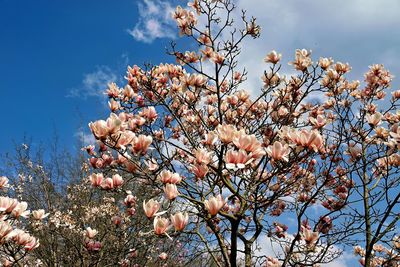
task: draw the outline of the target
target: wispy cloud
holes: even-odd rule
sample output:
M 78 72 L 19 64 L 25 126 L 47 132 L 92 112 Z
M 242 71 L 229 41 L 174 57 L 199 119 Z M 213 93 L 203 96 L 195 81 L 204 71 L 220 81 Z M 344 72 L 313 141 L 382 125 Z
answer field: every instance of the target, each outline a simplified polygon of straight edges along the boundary
M 128 32 L 135 40 L 147 43 L 151 43 L 158 38 L 174 38 L 176 30 L 175 24 L 171 16 L 174 9 L 172 1 L 143 0 L 138 3 L 139 14 L 139 18 L 137 24 L 131 29 L 127 29 Z
M 82 143 L 83 146 L 91 145 L 95 144 L 96 141 L 92 133 L 89 132 L 84 130 L 85 129 L 81 128 L 73 135 Z
M 81 86 L 71 89 L 67 97 L 78 97 L 82 98 L 93 97 L 101 97 L 103 96 L 108 83 L 113 82 L 118 82 L 118 76 L 115 71 L 113 71 L 110 67 L 106 66 L 98 66 L 94 71 L 90 73 L 84 74 Z
M 400 2 L 396 0 L 359 0 L 349 1 L 345 0 L 329 1 L 261 0 L 239 0 L 237 6 L 248 11 L 248 15 L 255 16 L 262 29 L 261 39 L 249 40 L 244 43 L 240 59 L 241 65 L 247 68 L 249 75 L 245 88 L 258 93 L 262 85 L 261 76 L 263 71 L 268 66 L 263 62 L 263 58 L 270 50 L 274 49 L 283 54 L 284 72 L 288 73 L 292 71 L 285 63 L 293 59 L 295 48 L 304 48 L 313 50 L 313 57 L 316 61 L 320 56 L 333 57 L 336 61 L 349 62 L 352 67 L 351 78 L 362 79 L 362 75 L 367 69 L 369 65 L 376 63 L 382 63 L 395 75 L 400 72 L 400 63 L 395 59 L 400 57 L 400 35 L 393 35 L 400 24 Z M 236 15 L 236 21 L 240 21 L 239 11 Z

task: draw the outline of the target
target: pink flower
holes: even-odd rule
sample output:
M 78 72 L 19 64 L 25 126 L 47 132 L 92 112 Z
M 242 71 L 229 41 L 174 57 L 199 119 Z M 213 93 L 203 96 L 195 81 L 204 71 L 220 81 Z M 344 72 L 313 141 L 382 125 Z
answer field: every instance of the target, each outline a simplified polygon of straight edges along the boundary
M 124 200 L 124 204 L 129 207 L 132 206 L 134 206 L 136 203 L 137 198 L 130 193 L 132 192 L 127 191 L 129 192 L 128 194 Z
M 222 208 L 226 203 L 226 202 L 222 197 L 220 194 L 216 196 L 217 197 L 212 196 L 207 200 L 204 201 L 204 203 L 205 207 L 212 216 L 216 215 Z
M 236 151 L 231 149 L 232 150 L 227 151 L 225 158 L 226 164 L 226 168 L 229 169 L 237 169 L 235 168 L 242 169 L 246 167 L 244 166 L 252 162 L 253 159 L 243 150 Z
M 108 118 L 106 122 L 107 124 L 108 133 L 113 134 L 121 130 L 122 125 L 122 121 L 121 120 L 115 113 L 111 113 L 110 117 Z
M 17 230 L 13 230 L 17 233 L 16 234 L 13 238 L 14 242 L 15 242 L 19 245 L 24 247 L 27 251 L 32 250 L 38 247 L 39 245 L 39 241 L 34 237 L 23 231 L 19 229 L 15 229 Z
M 158 167 L 158 165 L 155 159 L 151 159 L 149 160 L 148 160 L 144 162 L 150 171 L 153 171 L 157 169 Z
M 41 209 L 37 210 L 32 211 L 32 217 L 36 220 L 41 220 L 47 217 L 48 217 L 49 213 L 45 213 L 45 210 Z
M 147 217 L 150 218 L 154 216 L 156 214 L 160 207 L 160 203 L 159 202 L 152 199 L 150 199 L 146 204 L 146 201 L 143 201 L 143 209 Z
M 89 238 L 90 239 L 92 239 L 97 235 L 98 231 L 94 229 L 90 228 L 92 227 L 87 227 L 85 231 L 85 236 Z
M 106 121 L 102 120 L 98 120 L 98 121 L 89 123 L 89 127 L 96 138 L 97 139 L 104 139 L 108 134 L 108 129 Z
M 266 260 L 266 265 L 264 266 L 269 267 L 281 267 L 281 264 L 278 259 L 268 256 Z
M 268 147 L 267 150 L 268 155 L 275 160 L 280 160 L 289 161 L 288 156 L 290 152 L 290 151 L 287 144 L 284 144 L 284 145 L 280 142 L 279 141 L 275 141 L 273 145 Z
M 174 184 L 180 183 L 182 179 L 180 175 L 177 173 L 173 173 L 167 170 L 163 170 L 158 176 L 159 179 L 162 183 L 167 184 L 167 183 Z
M 150 122 L 154 122 L 157 118 L 158 116 L 156 111 L 154 107 L 152 106 L 147 108 L 144 108 L 140 114 L 140 116 L 145 118 Z
M 17 232 L 13 231 L 13 227 L 8 223 L 5 221 L 0 220 L 0 243 L 2 243 L 2 245 L 5 240 L 8 240 L 13 237 L 16 233 Z
M 156 217 L 155 217 L 153 225 L 154 225 L 154 230 L 155 234 L 160 235 L 161 235 L 165 234 L 169 227 L 169 220 L 166 218 L 162 218 L 158 216 Z
M 86 243 L 86 247 L 88 251 L 91 251 L 95 252 L 100 251 L 100 250 L 102 246 L 100 242 L 98 241 L 91 240 Z
M 0 212 L 11 213 L 13 209 L 17 206 L 18 202 L 16 199 L 12 199 L 7 197 L 0 197 Z
M 114 187 L 113 179 L 108 177 L 109 178 L 104 179 L 101 185 L 102 189 L 109 190 L 113 189 Z
M 195 174 L 196 178 L 201 179 L 202 179 L 207 175 L 209 168 L 205 165 L 201 165 L 195 164 L 197 165 L 192 166 L 191 171 Z
M 321 128 L 326 125 L 326 120 L 323 115 L 318 115 L 317 118 L 311 117 L 309 119 L 310 123 L 316 128 Z
M 318 63 L 320 67 L 324 70 L 325 70 L 333 63 L 333 59 L 331 58 L 323 58 L 321 56 Z
M 168 254 L 164 252 L 163 251 L 160 255 L 159 253 L 159 258 L 162 260 L 166 260 L 168 258 Z
M 124 148 L 128 145 L 132 143 L 136 136 L 135 135 L 132 131 L 128 130 L 121 132 L 115 137 L 118 141 L 117 140 L 116 147 L 119 148 Z
M 210 132 L 206 134 L 205 135 L 204 140 L 201 142 L 205 145 L 209 145 L 208 146 L 214 145 L 217 140 L 217 136 L 214 132 Z
M 174 200 L 179 194 L 178 190 L 176 185 L 174 184 L 167 183 L 164 187 L 164 192 L 166 197 L 170 200 Z
M 261 142 L 258 141 L 255 135 L 248 135 L 243 132 L 239 132 L 240 135 L 234 138 L 233 142 L 237 148 L 242 149 L 248 152 L 251 152 L 253 157 L 257 158 L 265 154 L 265 152 L 261 146 Z
M 288 63 L 294 66 L 296 70 L 303 71 L 305 71 L 311 64 L 312 66 L 312 61 L 310 57 L 311 51 L 308 51 L 304 49 L 300 50 L 301 49 L 297 49 L 295 55 L 295 61 Z
M 235 137 L 237 131 L 235 127 L 232 125 L 222 124 L 224 125 L 218 125 L 217 130 L 216 129 L 219 138 L 222 142 L 227 144 L 231 142 Z
M 194 151 L 194 155 L 198 164 L 204 164 L 206 165 L 210 163 L 211 157 L 212 152 L 207 152 L 207 150 L 203 148 L 199 148 Z
M 366 118 L 368 122 L 371 126 L 376 126 L 380 124 L 381 123 L 382 115 L 381 113 L 377 112 L 371 115 L 369 113 L 366 117 Z
M 316 244 L 319 238 L 319 233 L 317 232 L 313 232 L 312 230 L 305 228 L 307 227 L 301 226 L 301 234 L 302 238 L 306 241 L 307 245 L 312 247 L 313 246 Z
M 187 213 L 181 214 L 183 213 L 179 212 L 174 215 L 171 215 L 171 221 L 174 226 L 176 231 L 181 231 L 186 227 L 189 218 Z
M 135 153 L 139 153 L 140 152 L 143 154 L 145 154 L 153 140 L 151 136 L 139 135 L 138 137 L 134 139 L 133 146 L 132 148 Z
M 120 187 L 122 185 L 124 181 L 122 177 L 118 174 L 114 174 L 112 177 L 113 185 L 115 187 Z
M 120 103 L 116 101 L 113 99 L 111 99 L 108 103 L 109 107 L 112 112 L 114 112 L 120 109 L 121 107 Z
M 28 205 L 27 202 L 19 202 L 12 211 L 11 213 L 15 218 L 19 218 L 20 216 L 25 217 L 27 217 L 30 213 L 30 211 L 28 210 L 26 210 Z
M 5 188 L 7 188 L 9 186 L 8 183 L 9 181 L 7 177 L 3 176 L 1 176 L 0 179 L 0 189 Z
M 325 151 L 324 150 L 324 142 L 322 137 L 320 133 L 316 130 L 308 131 L 304 129 L 301 132 L 295 131 L 290 132 L 287 134 L 290 139 L 295 143 L 306 148 L 314 150 L 316 152 L 320 151 L 321 152 Z
M 266 63 L 270 63 L 275 64 L 279 62 L 282 56 L 282 54 L 278 54 L 275 50 L 272 50 L 271 52 L 267 54 L 267 55 L 264 59 L 264 60 Z
M 103 182 L 104 177 L 102 173 L 93 173 L 90 177 L 90 179 L 92 186 L 96 187 L 100 186 Z

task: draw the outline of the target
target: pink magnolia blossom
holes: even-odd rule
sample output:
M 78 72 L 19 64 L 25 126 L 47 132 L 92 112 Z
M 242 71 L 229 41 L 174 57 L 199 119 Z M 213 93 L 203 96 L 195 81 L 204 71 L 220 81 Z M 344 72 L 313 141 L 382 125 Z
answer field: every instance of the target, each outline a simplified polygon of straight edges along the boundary
M 124 182 L 123 178 L 118 174 L 114 174 L 112 177 L 113 185 L 113 187 L 120 187 Z
M 312 65 L 312 61 L 310 57 L 311 51 L 307 51 L 306 49 L 297 49 L 295 55 L 295 61 L 288 63 L 294 66 L 296 70 L 303 71 L 305 71 L 308 67 Z
M 112 112 L 114 112 L 120 109 L 121 107 L 121 106 L 119 102 L 114 100 L 115 99 L 111 99 L 108 103 L 109 107 Z
M 242 150 L 237 151 L 230 149 L 232 150 L 227 151 L 225 158 L 226 164 L 226 168 L 229 169 L 241 169 L 245 168 L 245 166 L 253 161 L 253 159 L 247 154 L 245 150 L 240 149 Z
M 85 231 L 85 236 L 90 239 L 92 239 L 97 235 L 98 231 L 94 229 L 90 228 L 92 227 L 87 227 Z
M 214 132 L 210 132 L 206 134 L 205 133 L 204 140 L 201 142 L 205 145 L 211 146 L 214 145 L 217 140 L 217 136 Z
M 120 118 L 115 113 L 111 113 L 110 117 L 106 120 L 108 132 L 110 134 L 113 134 L 121 130 L 122 126 L 122 122 Z
M 153 171 L 158 169 L 158 165 L 155 159 L 151 159 L 146 161 L 145 162 L 146 165 L 150 171 Z
M 309 118 L 310 123 L 316 128 L 321 128 L 326 125 L 326 119 L 321 115 L 317 115 L 317 117 L 316 118 L 312 117 Z
M 275 64 L 279 62 L 282 56 L 282 54 L 278 53 L 274 50 L 272 50 L 272 51 L 268 53 L 266 57 L 265 56 L 264 60 L 266 63 L 270 63 Z
M 256 136 L 254 135 L 248 135 L 243 132 L 239 132 L 239 135 L 233 139 L 233 142 L 237 148 L 242 149 L 248 152 L 252 152 L 252 155 L 257 155 L 257 157 L 261 156 L 265 154 L 265 152 L 261 146 L 261 142 L 257 140 Z
M 144 118 L 146 118 L 149 122 L 153 122 L 157 119 L 158 115 L 154 107 L 147 107 L 149 108 L 144 108 L 140 114 L 138 114 Z
M 97 139 L 104 139 L 108 134 L 108 129 L 106 121 L 102 120 L 97 120 L 99 121 L 89 123 L 89 127 L 94 135 Z
M 2 243 L 7 240 L 8 240 L 13 237 L 16 233 L 17 232 L 13 231 L 13 227 L 7 222 L 2 220 L 0 220 L 0 242 Z
M 160 235 L 162 235 L 166 233 L 169 228 L 169 220 L 166 218 L 162 218 L 158 216 L 154 218 L 154 224 L 153 222 L 154 228 L 154 230 L 155 234 Z
M 176 231 L 181 231 L 185 228 L 188 223 L 188 221 L 189 217 L 187 213 L 181 214 L 183 213 L 179 212 L 174 215 L 171 215 L 171 221 L 174 226 Z
M 204 164 L 206 165 L 210 163 L 211 159 L 211 157 L 212 153 L 207 151 L 207 150 L 203 148 L 199 148 L 194 151 L 194 154 L 197 164 Z
M 221 195 L 217 195 L 216 197 L 212 196 L 207 200 L 204 201 L 204 203 L 205 207 L 212 216 L 216 215 L 222 208 L 226 203 L 226 202 Z
M 333 59 L 331 58 L 323 58 L 321 56 L 318 62 L 318 65 L 324 70 L 325 70 L 333 63 Z
M 201 179 L 203 179 L 207 174 L 209 170 L 209 168 L 205 165 L 200 164 L 196 164 L 191 167 L 191 171 L 195 174 L 196 178 Z
M 22 201 L 24 202 L 19 202 L 12 211 L 11 213 L 15 218 L 19 218 L 20 216 L 25 217 L 27 217 L 30 213 L 29 209 L 28 211 L 27 208 L 28 205 L 27 202 Z
M 265 267 L 281 267 L 282 265 L 279 261 L 278 259 L 268 256 L 266 260 L 266 262 Z
M 163 170 L 158 176 L 158 178 L 162 183 L 167 184 L 177 184 L 181 182 L 182 178 L 178 173 L 173 173 L 167 170 Z
M 135 153 L 140 153 L 145 154 L 153 140 L 151 136 L 140 135 L 134 139 L 132 148 Z
M 217 128 L 217 133 L 219 138 L 222 142 L 227 144 L 231 142 L 232 142 L 236 135 L 237 130 L 236 129 L 233 125 L 225 124 L 221 125 L 220 124 Z
M 114 189 L 114 186 L 113 179 L 109 177 L 108 177 L 104 179 L 101 185 L 100 185 L 102 189 L 109 190 Z
M 102 173 L 93 173 L 90 177 L 90 179 L 92 186 L 96 187 L 101 186 L 101 185 L 103 182 L 104 177 Z
M 280 160 L 289 161 L 289 160 L 288 156 L 290 152 L 289 148 L 287 144 L 282 144 L 281 142 L 277 141 L 275 141 L 273 145 L 268 147 L 267 150 L 268 155 L 275 160 Z
M 301 235 L 303 239 L 306 243 L 308 246 L 313 247 L 317 242 L 319 238 L 319 233 L 317 232 L 315 232 L 303 226 L 301 226 Z
M 8 183 L 9 181 L 7 177 L 3 176 L 1 176 L 0 179 L 0 189 L 5 188 L 7 188 L 9 186 Z
M 371 115 L 371 114 L 366 115 L 366 118 L 368 122 L 371 126 L 376 126 L 380 124 L 381 123 L 382 115 L 381 113 L 377 112 Z
M 16 233 L 13 238 L 14 242 L 15 242 L 19 245 L 24 247 L 25 250 L 32 250 L 38 247 L 39 245 L 39 241 L 34 237 L 20 229 L 17 229 L 13 231 L 17 232 Z
M 40 210 L 36 210 L 32 211 L 32 217 L 36 220 L 42 220 L 46 218 L 47 216 L 48 218 L 49 213 L 45 213 L 45 210 L 43 209 L 38 209 Z
M 164 252 L 160 253 L 158 257 L 160 258 L 158 259 L 165 260 L 168 258 L 168 254 Z
M 168 183 L 166 185 L 165 183 L 164 190 L 165 196 L 170 200 L 174 200 L 179 194 L 176 184 L 172 184 Z
M 88 251 L 92 251 L 95 252 L 100 251 L 100 250 L 102 246 L 101 242 L 92 240 L 90 240 L 86 243 L 86 247 Z
M 11 213 L 16 206 L 18 205 L 18 201 L 16 199 L 12 199 L 8 197 L 5 197 L 1 196 L 0 199 L 0 212 Z
M 160 207 L 160 203 L 158 201 L 151 199 L 146 203 L 146 201 L 143 201 L 143 209 L 147 217 L 150 218 L 154 216 L 156 214 Z

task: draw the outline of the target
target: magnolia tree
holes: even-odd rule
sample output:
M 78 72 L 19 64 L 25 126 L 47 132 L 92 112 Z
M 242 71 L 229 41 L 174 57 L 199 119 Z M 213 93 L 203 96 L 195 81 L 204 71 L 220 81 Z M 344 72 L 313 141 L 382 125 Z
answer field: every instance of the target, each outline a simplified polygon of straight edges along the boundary
M 9 197 L 0 196 L 0 210 L 1 214 L 0 227 L 0 256 L 3 266 L 131 266 L 132 259 L 140 266 L 157 266 L 159 262 L 169 265 L 173 262 L 179 262 L 185 253 L 178 243 L 186 241 L 180 238 L 173 244 L 160 242 L 155 235 L 143 235 L 147 220 L 142 210 L 137 210 L 137 202 L 145 199 L 143 192 L 149 193 L 153 190 L 145 185 L 135 187 L 127 196 L 125 192 L 99 191 L 92 187 L 90 180 L 102 178 L 93 174 L 88 180 L 89 167 L 81 153 L 74 155 L 59 149 L 59 144 L 54 143 L 51 150 L 34 149 L 29 145 L 16 146 L 16 151 L 3 159 L 3 171 L 8 174 L 10 179 L 0 176 L 0 189 L 8 188 Z M 116 173 L 113 177 L 113 187 L 122 186 L 120 176 Z M 27 201 L 31 209 L 38 209 L 31 212 L 27 211 Z
M 242 87 L 248 72 L 238 67 L 242 41 L 246 38 L 257 38 L 261 31 L 254 18 L 248 19 L 243 11 L 240 23 L 233 20 L 235 6 L 232 0 L 197 0 L 189 3 L 187 9 L 178 6 L 173 15 L 181 35 L 193 40 L 197 46 L 194 51 L 180 52 L 174 43 L 169 51 L 176 59 L 178 64 L 163 64 L 141 68 L 137 66 L 129 67 L 126 76 L 127 84 L 121 88 L 110 83 L 107 91 L 111 113 L 107 120 L 99 120 L 88 124 L 98 143 L 98 150 L 89 146 L 90 163 L 94 170 L 91 179 L 92 186 L 116 195 L 142 187 L 145 198 L 137 215 L 147 217 L 139 235 L 155 235 L 162 243 L 173 244 L 183 237 L 191 240 L 180 245 L 186 252 L 177 263 L 184 265 L 194 261 L 204 266 L 314 266 L 332 261 L 339 256 L 345 245 L 354 245 L 363 266 L 399 266 L 400 243 L 395 231 L 399 224 L 399 180 L 398 176 L 400 131 L 398 127 L 400 116 L 397 112 L 400 90 L 385 98 L 393 76 L 381 65 L 373 65 L 365 75 L 364 82 L 348 80 L 349 65 L 328 58 L 312 59 L 311 52 L 304 49 L 295 51 L 294 59 L 289 64 L 296 70 L 296 75 L 286 76 L 281 73 L 281 54 L 273 51 L 265 56 L 266 70 L 260 75 L 264 84 L 263 88 L 252 88 L 252 95 Z M 136 197 L 128 192 L 127 199 Z
M 31 265 L 31 266 L 38 263 L 35 258 L 31 256 L 32 251 L 36 249 L 39 245 L 39 240 L 30 233 L 27 229 L 30 225 L 42 220 L 49 215 L 42 209 L 31 211 L 27 210 L 28 205 L 26 201 L 21 201 L 18 197 L 14 197 L 15 190 L 10 190 L 8 196 L 3 194 L 0 197 L 0 259 L 3 266 L 23 266 L 27 264 Z M 0 176 L 0 189 L 3 193 L 8 191 L 9 187 L 9 179 L 4 176 Z

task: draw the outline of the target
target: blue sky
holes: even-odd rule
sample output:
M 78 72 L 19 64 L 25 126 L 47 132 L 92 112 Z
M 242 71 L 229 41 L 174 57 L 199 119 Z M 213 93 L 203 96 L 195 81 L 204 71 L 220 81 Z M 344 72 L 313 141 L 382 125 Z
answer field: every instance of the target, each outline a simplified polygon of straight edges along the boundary
M 146 62 L 156 63 L 167 59 L 164 48 L 168 43 L 168 39 L 150 44 L 136 41 L 127 31 L 138 22 L 138 4 L 133 0 L 119 1 L 44 1 L 0 0 L 0 89 L 2 101 L 1 110 L 3 125 L 0 135 L 0 153 L 8 151 L 12 148 L 12 140 L 20 142 L 25 133 L 37 142 L 50 140 L 55 128 L 64 144 L 74 144 L 75 139 L 74 135 L 81 124 L 86 128 L 87 123 L 105 114 L 105 103 L 101 97 L 94 96 L 99 89 L 106 88 L 106 78 L 114 78 L 121 82 L 127 64 L 142 64 Z
M 92 120 L 103 118 L 107 115 L 106 100 L 101 94 L 108 82 L 115 81 L 121 86 L 127 65 L 173 61 L 164 51 L 171 39 L 177 39 L 169 13 L 177 1 L 145 0 L 121 0 L 117 1 L 91 0 L 80 1 L 76 0 L 0 0 L 0 82 L 2 125 L 0 133 L 0 154 L 11 151 L 15 140 L 19 144 L 25 134 L 32 137 L 35 142 L 45 142 L 52 139 L 54 131 L 58 133 L 61 143 L 71 147 L 75 145 L 81 125 L 88 134 L 87 123 Z M 256 16 L 262 28 L 262 37 L 257 40 L 250 40 L 244 44 L 241 62 L 250 72 L 249 79 L 244 87 L 255 93 L 262 85 L 260 78 L 265 67 L 262 59 L 272 48 L 283 54 L 283 62 L 291 61 L 296 48 L 312 49 L 314 60 L 322 56 L 332 57 L 337 61 L 349 62 L 352 67 L 351 78 L 363 80 L 362 75 L 372 63 L 383 63 L 396 76 L 392 89 L 400 89 L 400 37 L 398 33 L 400 26 L 400 1 L 396 0 L 255 0 L 237 0 L 237 5 L 248 10 L 248 14 Z M 346 266 L 344 259 L 329 266 Z M 240 11 L 233 16 L 238 18 Z
M 127 65 L 165 62 L 174 60 L 165 55 L 165 48 L 171 39 L 176 38 L 174 25 L 169 15 L 174 5 L 186 1 L 134 0 L 107 1 L 103 0 L 69 1 L 29 0 L 0 0 L 0 78 L 0 90 L 3 101 L 1 108 L 3 126 L 0 132 L 0 153 L 11 150 L 13 141 L 20 142 L 25 133 L 37 142 L 50 140 L 56 130 L 62 142 L 68 146 L 75 144 L 80 125 L 87 131 L 86 125 L 89 121 L 103 117 L 107 114 L 105 101 L 100 92 L 106 87 L 106 83 L 114 80 L 123 85 L 123 77 Z M 400 37 L 395 34 L 400 26 L 400 2 L 396 0 L 354 0 L 322 1 L 238 0 L 237 5 L 248 10 L 249 15 L 255 15 L 263 29 L 261 39 L 245 42 L 241 62 L 250 72 L 249 80 L 245 87 L 254 92 L 262 85 L 260 78 L 264 66 L 262 59 L 268 51 L 274 49 L 283 54 L 283 63 L 292 60 L 296 48 L 312 49 L 316 59 L 320 56 L 330 56 L 339 61 L 348 61 L 353 67 L 353 78 L 361 79 L 369 64 L 384 63 L 397 77 L 400 72 Z M 394 84 L 397 88 L 400 83 L 396 79 Z

